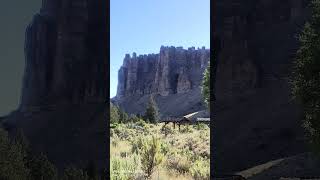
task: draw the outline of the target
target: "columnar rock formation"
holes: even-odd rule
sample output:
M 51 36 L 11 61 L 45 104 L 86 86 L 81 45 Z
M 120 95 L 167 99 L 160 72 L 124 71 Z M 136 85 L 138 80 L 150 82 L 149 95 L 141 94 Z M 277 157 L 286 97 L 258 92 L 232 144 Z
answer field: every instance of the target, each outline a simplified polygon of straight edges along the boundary
M 100 26 L 105 25 L 99 22 L 99 15 L 95 6 L 103 4 L 85 0 L 61 1 L 51 1 L 47 0 L 43 2 L 43 6 L 40 13 L 36 15 L 31 23 L 27 28 L 26 35 L 25 51 L 26 57 L 26 65 L 23 86 L 23 92 L 21 102 L 21 109 L 29 108 L 42 105 L 54 105 L 62 103 L 104 102 L 107 95 L 106 74 L 105 63 L 101 57 L 105 57 L 105 50 L 98 46 L 102 44 L 102 39 L 107 35 L 102 35 Z M 103 36 L 98 38 L 98 34 Z
M 34 150 L 48 153 L 49 159 L 53 160 L 60 168 L 71 163 L 82 165 L 91 160 L 96 161 L 100 167 L 104 167 L 106 160 L 106 139 L 105 135 L 107 120 L 105 114 L 108 110 L 106 102 L 109 93 L 108 86 L 108 57 L 107 53 L 108 47 L 107 38 L 108 34 L 107 19 L 107 1 L 85 0 L 43 0 L 42 8 L 39 13 L 34 16 L 33 20 L 27 28 L 25 42 L 25 69 L 22 95 L 19 109 L 11 114 L 5 121 L 5 125 L 13 135 L 16 128 L 22 128 L 31 143 Z
M 306 0 L 279 1 L 275 0 L 240 1 L 218 0 L 214 9 L 215 17 L 215 27 L 214 37 L 216 41 L 214 49 L 218 50 L 216 78 L 216 100 L 214 109 L 215 117 L 215 128 L 213 132 L 214 141 L 213 143 L 215 168 L 219 172 L 225 172 L 238 171 L 273 159 L 291 155 L 303 151 L 302 130 L 300 126 L 300 110 L 291 97 L 289 79 L 295 52 L 298 47 L 297 36 L 306 19 L 308 13 Z
M 133 99 L 138 100 L 152 94 L 156 95 L 160 98 L 165 99 L 167 98 L 174 99 L 183 95 L 195 93 L 193 97 L 197 100 L 191 104 L 198 104 L 198 109 L 202 107 L 201 103 L 202 99 L 201 98 L 200 89 L 203 73 L 209 62 L 210 58 L 210 50 L 204 47 L 196 49 L 192 47 L 186 50 L 181 47 L 167 47 L 161 46 L 159 54 L 153 54 L 137 56 L 134 52 L 132 57 L 128 54 L 125 56 L 123 64 L 119 71 L 118 78 L 118 86 L 117 95 L 115 99 L 121 106 L 123 103 L 123 108 L 130 113 L 143 113 L 145 107 L 142 106 L 146 103 L 141 101 L 142 105 L 141 108 L 136 109 L 136 104 L 129 103 Z M 165 111 L 161 113 L 165 116 L 174 115 L 180 115 L 191 110 L 191 105 L 183 111 L 176 111 L 176 108 L 171 109 L 171 111 Z M 164 105 L 160 102 L 160 113 L 163 109 L 163 106 L 170 106 L 169 102 L 165 103 L 163 100 Z

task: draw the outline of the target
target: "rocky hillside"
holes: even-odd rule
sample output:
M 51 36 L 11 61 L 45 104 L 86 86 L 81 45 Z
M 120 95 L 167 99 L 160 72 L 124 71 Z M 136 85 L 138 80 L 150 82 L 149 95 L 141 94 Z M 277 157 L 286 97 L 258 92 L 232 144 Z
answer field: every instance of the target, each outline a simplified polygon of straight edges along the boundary
M 303 132 L 301 125 L 301 109 L 292 99 L 289 80 L 292 66 L 296 51 L 299 46 L 297 36 L 304 24 L 308 15 L 307 0 L 280 1 L 274 0 L 239 1 L 229 0 L 217 0 L 215 10 L 215 29 L 214 34 L 216 46 L 211 48 L 219 50 L 217 59 L 216 87 L 215 126 L 213 133 L 214 159 L 216 171 L 220 173 L 226 173 L 238 171 L 272 160 L 297 154 L 305 151 Z
M 210 60 L 210 50 L 204 47 L 196 49 L 194 47 L 186 49 L 179 47 L 167 47 L 161 46 L 159 54 L 150 54 L 137 56 L 135 52 L 131 57 L 128 53 L 124 59 L 123 64 L 118 73 L 118 84 L 117 95 L 113 100 L 122 108 L 129 113 L 135 114 L 144 112 L 149 95 L 154 95 L 162 116 L 179 116 L 205 108 L 202 102 L 201 90 L 200 88 L 204 71 Z
M 19 109 L 4 119 L 4 126 L 9 130 L 10 134 L 14 134 L 16 129 L 22 129 L 36 152 L 44 152 L 60 169 L 71 163 L 77 165 L 84 165 L 91 160 L 95 161 L 100 168 L 104 167 L 106 162 L 106 117 L 107 107 L 106 100 L 108 96 L 108 61 L 107 51 L 108 47 L 107 38 L 108 33 L 107 22 L 108 18 L 106 13 L 107 1 L 67 0 L 44 0 L 40 12 L 34 16 L 33 20 L 27 28 L 25 40 L 25 69 L 22 95 Z

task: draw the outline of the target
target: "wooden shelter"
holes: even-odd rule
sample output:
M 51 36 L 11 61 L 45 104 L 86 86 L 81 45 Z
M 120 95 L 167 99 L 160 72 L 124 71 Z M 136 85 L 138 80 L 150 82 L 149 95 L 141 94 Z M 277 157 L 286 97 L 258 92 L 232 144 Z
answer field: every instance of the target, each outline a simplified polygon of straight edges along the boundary
M 171 122 L 172 124 L 173 122 L 173 126 L 175 129 L 176 123 L 179 127 L 179 131 L 180 129 L 180 125 L 183 124 L 193 124 L 202 122 L 203 123 L 210 123 L 210 113 L 206 110 L 201 110 L 203 111 L 199 111 L 191 113 L 186 115 L 181 118 L 171 117 L 169 117 L 161 121 L 162 122 L 166 123 L 165 124 L 164 126 L 165 126 Z

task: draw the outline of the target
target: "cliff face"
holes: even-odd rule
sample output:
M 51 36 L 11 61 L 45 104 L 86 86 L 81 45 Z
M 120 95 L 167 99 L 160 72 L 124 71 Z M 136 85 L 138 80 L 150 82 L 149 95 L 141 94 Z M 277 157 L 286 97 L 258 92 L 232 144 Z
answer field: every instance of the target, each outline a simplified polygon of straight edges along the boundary
M 261 163 L 274 159 L 295 154 L 304 151 L 303 133 L 300 124 L 301 115 L 298 105 L 292 100 L 289 79 L 295 54 L 299 44 L 297 37 L 308 15 L 307 1 L 303 0 L 281 1 L 271 0 L 267 1 L 263 0 L 241 2 L 228 0 L 217 0 L 215 10 L 215 30 L 214 34 L 217 53 L 217 71 L 215 75 L 216 100 L 214 109 L 215 117 L 215 128 L 212 135 L 215 139 L 214 146 L 214 161 L 217 165 L 216 172 L 229 172 L 242 170 Z
M 102 35 L 101 28 L 103 24 L 99 21 L 99 12 L 96 6 L 103 4 L 84 0 L 73 1 L 43 1 L 43 6 L 40 13 L 36 15 L 33 20 L 27 28 L 26 32 L 25 49 L 26 63 L 21 102 L 21 109 L 31 108 L 36 106 L 51 105 L 56 105 L 62 103 L 76 103 L 74 104 L 89 102 L 105 102 L 107 89 L 106 80 L 106 62 L 101 58 L 105 56 L 105 50 L 102 50 L 103 43 L 102 40 L 106 35 Z
M 34 151 L 47 153 L 49 158 L 61 168 L 70 163 L 82 165 L 91 160 L 96 161 L 99 167 L 104 167 L 106 160 L 105 129 L 107 121 L 106 116 L 107 108 L 106 101 L 109 93 L 108 88 L 108 57 L 107 53 L 108 47 L 107 39 L 108 33 L 107 22 L 108 18 L 106 11 L 107 1 L 69 0 L 43 0 L 41 11 L 34 16 L 33 20 L 27 28 L 25 40 L 25 69 L 22 95 L 19 109 L 11 114 L 5 121 L 5 125 L 12 135 L 16 129 L 22 129 L 31 143 Z
M 203 73 L 209 62 L 210 58 L 210 50 L 204 47 L 196 49 L 193 47 L 186 50 L 181 47 L 167 47 L 161 46 L 159 54 L 142 55 L 138 56 L 133 52 L 132 58 L 128 53 L 125 57 L 123 64 L 119 71 L 118 78 L 118 87 L 116 100 L 127 112 L 136 114 L 139 113 L 144 113 L 146 103 L 144 99 L 151 94 L 156 95 L 156 100 L 163 116 L 174 115 L 181 115 L 194 109 L 191 108 L 202 108 L 200 89 Z M 170 102 L 165 102 L 166 99 L 176 99 L 179 97 L 184 96 L 187 94 L 193 94 L 195 102 L 191 104 L 198 104 L 193 107 L 192 106 L 187 107 L 183 110 L 178 110 L 174 108 L 169 111 L 165 110 L 165 106 L 170 106 Z M 181 105 L 186 103 L 181 102 Z M 138 101 L 141 104 L 137 104 Z M 138 108 L 137 106 L 142 106 Z

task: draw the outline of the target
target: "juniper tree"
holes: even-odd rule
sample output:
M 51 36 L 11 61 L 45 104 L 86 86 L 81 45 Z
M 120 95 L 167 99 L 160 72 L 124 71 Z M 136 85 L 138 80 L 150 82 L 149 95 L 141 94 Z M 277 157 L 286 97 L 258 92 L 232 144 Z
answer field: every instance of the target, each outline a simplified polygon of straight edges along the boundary
M 300 102 L 303 108 L 304 118 L 304 127 L 306 128 L 309 139 L 316 151 L 320 152 L 320 0 L 312 0 L 311 5 L 312 12 L 311 19 L 305 25 L 301 34 L 299 38 L 300 42 L 300 48 L 298 49 L 292 78 L 293 92 L 294 97 Z
M 150 96 L 149 101 L 147 105 L 147 106 L 144 117 L 145 121 L 147 121 L 151 123 L 157 123 L 159 119 L 159 114 L 157 105 L 155 101 L 154 100 L 153 96 Z
M 205 71 L 202 83 L 202 93 L 204 100 L 205 103 L 210 110 L 210 63 Z

